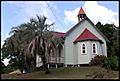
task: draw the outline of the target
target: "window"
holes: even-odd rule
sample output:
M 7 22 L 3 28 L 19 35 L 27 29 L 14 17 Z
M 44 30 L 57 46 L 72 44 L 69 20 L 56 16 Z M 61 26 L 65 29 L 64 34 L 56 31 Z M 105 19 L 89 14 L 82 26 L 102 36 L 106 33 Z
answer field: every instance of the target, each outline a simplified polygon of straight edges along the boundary
M 86 52 L 86 44 L 84 43 L 82 43 L 81 48 L 81 54 L 86 54 L 87 50 Z
M 97 54 L 97 48 L 96 43 L 93 43 L 92 46 L 92 52 L 93 54 Z
M 58 49 L 58 52 L 60 58 L 61 56 L 61 49 Z

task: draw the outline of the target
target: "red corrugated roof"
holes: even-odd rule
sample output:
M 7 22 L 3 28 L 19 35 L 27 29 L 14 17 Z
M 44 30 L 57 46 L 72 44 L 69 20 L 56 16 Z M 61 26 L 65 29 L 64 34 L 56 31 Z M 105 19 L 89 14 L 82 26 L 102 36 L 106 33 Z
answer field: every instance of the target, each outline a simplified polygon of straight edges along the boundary
M 57 36 L 62 37 L 66 34 L 62 32 L 54 32 Z
M 75 41 L 76 42 L 86 40 L 101 40 L 97 37 L 86 28 L 82 33 L 82 35 L 81 33 Z
M 82 7 L 81 7 L 79 12 L 78 15 L 82 14 L 86 14 L 85 13 Z

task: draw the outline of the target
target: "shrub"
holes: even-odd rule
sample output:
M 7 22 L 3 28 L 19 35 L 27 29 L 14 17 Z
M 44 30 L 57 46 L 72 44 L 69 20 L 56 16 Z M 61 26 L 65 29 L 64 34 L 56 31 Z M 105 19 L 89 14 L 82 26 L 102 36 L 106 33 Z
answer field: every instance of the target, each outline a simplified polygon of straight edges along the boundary
M 98 65 L 102 66 L 103 63 L 105 58 L 107 58 L 103 55 L 98 55 L 93 58 L 92 59 L 90 63 L 88 63 L 92 66 L 94 66 Z
M 119 68 L 119 60 L 117 56 L 111 56 L 109 57 L 104 59 L 103 66 L 104 67 L 108 69 L 114 70 L 118 70 Z
M 119 58 L 116 56 L 114 56 L 106 57 L 102 55 L 98 55 L 94 57 L 89 64 L 92 66 L 96 66 L 96 65 L 104 67 L 107 69 L 112 70 L 119 70 Z

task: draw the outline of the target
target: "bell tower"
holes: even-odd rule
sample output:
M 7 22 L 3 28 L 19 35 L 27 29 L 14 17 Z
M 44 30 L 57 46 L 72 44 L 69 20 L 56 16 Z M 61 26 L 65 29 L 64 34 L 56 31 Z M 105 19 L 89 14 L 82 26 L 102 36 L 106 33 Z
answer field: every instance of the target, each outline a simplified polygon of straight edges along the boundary
M 87 17 L 82 7 L 81 7 L 79 12 L 77 16 L 78 18 L 78 22 L 80 22 L 81 21 Z

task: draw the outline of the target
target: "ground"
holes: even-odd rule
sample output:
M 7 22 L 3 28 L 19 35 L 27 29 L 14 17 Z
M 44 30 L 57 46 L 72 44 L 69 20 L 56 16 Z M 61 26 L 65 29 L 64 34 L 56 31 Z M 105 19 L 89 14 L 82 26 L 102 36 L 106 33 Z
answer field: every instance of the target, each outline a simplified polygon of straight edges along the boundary
M 38 71 L 30 73 L 22 74 L 2 74 L 1 77 L 3 79 L 119 79 L 119 71 L 109 71 L 105 69 L 100 67 L 95 67 L 85 66 L 83 67 L 64 67 L 56 69 L 50 69 L 50 74 L 45 74 L 44 71 Z

